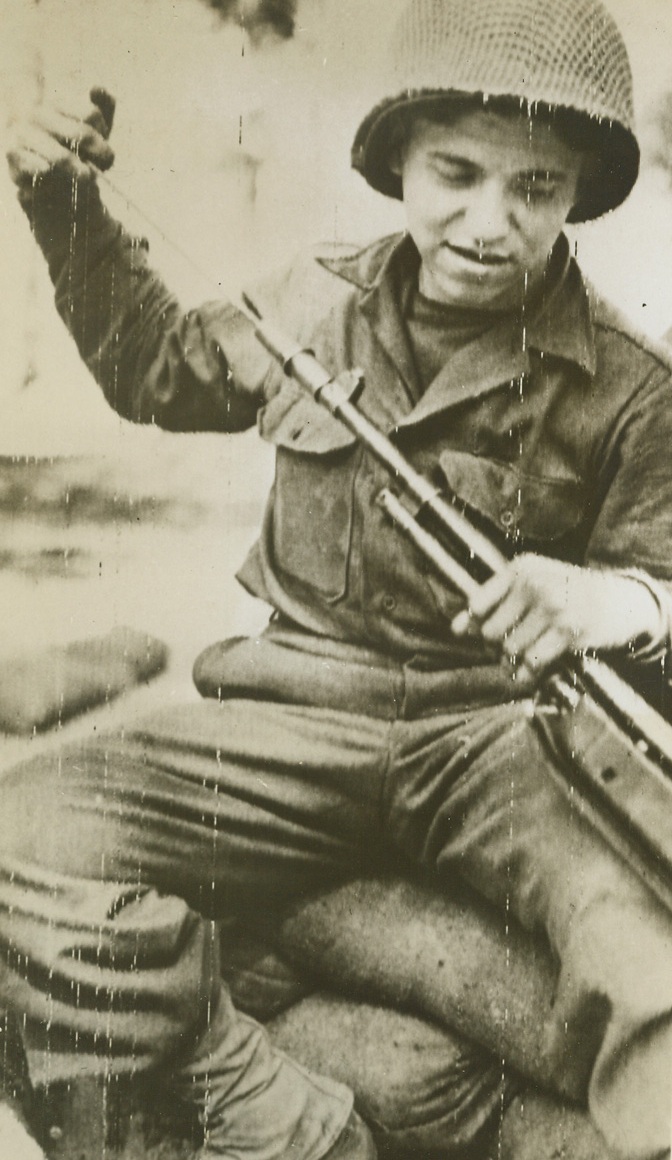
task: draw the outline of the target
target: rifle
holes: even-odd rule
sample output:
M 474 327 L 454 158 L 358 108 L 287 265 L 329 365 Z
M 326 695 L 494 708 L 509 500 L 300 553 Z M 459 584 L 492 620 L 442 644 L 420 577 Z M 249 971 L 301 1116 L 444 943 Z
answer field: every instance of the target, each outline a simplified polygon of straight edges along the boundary
M 672 907 L 672 726 L 605 662 L 595 656 L 577 655 L 543 678 L 535 697 L 532 716 L 548 743 L 549 735 L 564 760 L 551 763 L 565 791 L 579 792 L 583 813 L 621 857 L 629 863 L 670 911 Z M 399 530 L 413 543 L 440 578 L 470 601 L 482 583 L 505 566 L 506 560 L 497 547 L 456 507 L 458 497 L 449 498 L 409 464 L 395 445 L 355 405 L 364 382 L 362 371 L 351 370 L 334 377 L 319 363 L 311 350 L 293 342 L 267 321 L 250 297 L 244 294 L 242 309 L 253 326 L 257 338 L 290 378 L 348 429 L 390 474 L 390 486 L 383 488 L 377 500 Z M 458 555 L 466 556 L 467 566 L 460 562 Z

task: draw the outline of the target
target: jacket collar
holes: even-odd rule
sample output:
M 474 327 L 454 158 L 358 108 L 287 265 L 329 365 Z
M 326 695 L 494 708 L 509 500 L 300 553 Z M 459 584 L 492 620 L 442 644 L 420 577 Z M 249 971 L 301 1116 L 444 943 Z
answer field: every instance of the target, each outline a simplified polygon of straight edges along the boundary
M 496 325 L 488 336 L 486 366 L 483 361 L 484 349 L 479 349 L 478 364 L 474 365 L 472 352 L 457 365 L 451 362 L 451 379 L 462 378 L 461 397 L 510 381 L 529 371 L 529 351 L 534 350 L 541 354 L 573 363 L 592 378 L 596 370 L 595 340 L 588 290 L 578 265 L 570 254 L 567 239 L 561 235 L 549 264 L 541 305 L 530 318 L 512 326 L 510 318 Z M 414 375 L 413 362 L 400 316 L 400 289 L 404 281 L 416 276 L 419 262 L 416 248 L 408 234 L 396 234 L 378 241 L 362 250 L 344 257 L 318 259 L 324 267 L 357 287 L 362 293 L 360 307 L 405 380 L 411 383 Z

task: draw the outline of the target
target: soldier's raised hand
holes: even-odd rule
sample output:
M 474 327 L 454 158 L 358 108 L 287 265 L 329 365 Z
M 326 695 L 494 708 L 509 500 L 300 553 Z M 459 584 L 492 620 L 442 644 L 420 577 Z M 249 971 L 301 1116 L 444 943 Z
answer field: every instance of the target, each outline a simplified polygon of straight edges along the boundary
M 89 95 L 90 105 L 79 112 L 66 111 L 43 102 L 35 106 L 30 114 L 14 121 L 9 127 L 9 144 L 7 153 L 10 175 L 21 192 L 27 195 L 36 180 L 56 169 L 78 180 L 92 180 L 96 170 L 108 170 L 114 161 L 114 153 L 109 141 L 114 116 L 115 100 L 104 88 L 92 88 Z

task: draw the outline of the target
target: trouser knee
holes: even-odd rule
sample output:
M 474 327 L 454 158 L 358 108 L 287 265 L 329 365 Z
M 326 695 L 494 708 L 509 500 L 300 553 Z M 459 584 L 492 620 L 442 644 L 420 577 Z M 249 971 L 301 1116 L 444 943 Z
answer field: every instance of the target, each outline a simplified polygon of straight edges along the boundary
M 40 756 L 11 770 L 0 782 L 0 859 L 10 865 L 33 865 L 58 873 L 78 872 L 99 879 L 102 873 L 101 854 L 105 844 L 102 835 L 111 822 L 109 803 L 106 809 L 84 749 L 80 752 L 55 752 Z

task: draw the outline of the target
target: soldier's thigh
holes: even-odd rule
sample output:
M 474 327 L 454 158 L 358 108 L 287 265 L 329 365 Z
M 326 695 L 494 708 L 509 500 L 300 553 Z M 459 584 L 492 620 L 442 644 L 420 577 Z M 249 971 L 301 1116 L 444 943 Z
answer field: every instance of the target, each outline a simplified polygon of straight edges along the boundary
M 376 846 L 377 810 L 389 725 L 357 715 L 250 700 L 231 700 L 220 704 L 212 701 L 183 705 L 138 720 L 127 728 L 44 755 L 13 769 L 0 784 L 2 850 L 6 856 L 72 876 L 142 882 L 171 893 L 179 893 L 204 913 L 225 914 L 229 905 L 262 900 L 271 906 L 276 897 L 334 880 L 337 875 L 354 874 L 368 864 Z

